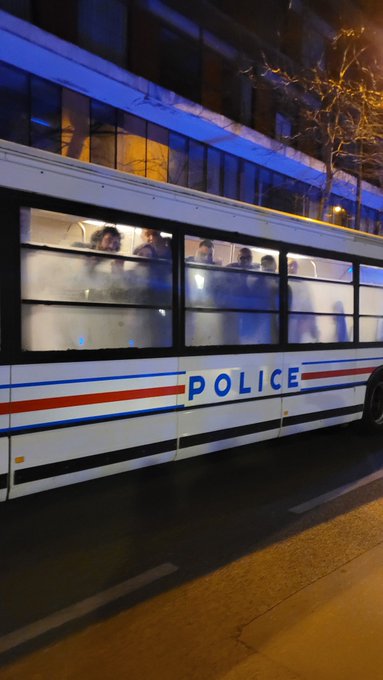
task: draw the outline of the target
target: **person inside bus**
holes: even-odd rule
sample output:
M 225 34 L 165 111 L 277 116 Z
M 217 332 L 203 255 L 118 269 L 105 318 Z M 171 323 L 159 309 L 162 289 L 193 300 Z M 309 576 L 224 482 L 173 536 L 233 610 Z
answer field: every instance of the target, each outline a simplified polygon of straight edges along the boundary
M 171 263 L 160 261 L 169 258 L 161 258 L 156 247 L 153 243 L 145 242 L 136 247 L 133 252 L 133 255 L 146 259 L 146 262 L 137 261 L 134 269 L 130 277 L 132 285 L 141 301 L 150 304 L 161 306 L 167 306 L 171 304 L 172 277 L 172 272 Z
M 347 342 L 349 339 L 343 302 L 338 300 L 333 303 L 334 318 L 335 326 L 335 342 Z
M 289 283 L 289 310 L 293 309 L 293 314 L 291 311 L 289 316 L 288 339 L 290 343 L 307 343 L 319 341 L 319 331 L 307 281 L 297 277 L 292 287 Z M 299 276 L 299 266 L 297 260 L 293 259 L 288 259 L 288 273 L 289 277 Z
M 257 264 L 253 263 L 253 257 L 251 249 L 247 247 L 242 247 L 238 252 L 237 258 L 236 262 L 229 263 L 229 267 L 233 268 L 248 269 L 258 269 L 261 267 Z
M 250 309 L 255 311 L 253 314 L 246 314 L 242 320 L 241 333 L 245 339 L 245 343 L 266 344 L 273 344 L 278 341 L 279 329 L 278 317 L 279 301 L 279 280 L 277 276 L 269 276 L 269 274 L 275 274 L 277 269 L 277 264 L 275 258 L 269 254 L 265 254 L 261 260 L 261 272 L 247 276 L 248 295 L 251 305 Z
M 97 256 L 90 258 L 86 260 L 88 280 L 87 285 L 88 292 L 87 299 L 102 300 L 109 300 L 124 299 L 126 295 L 126 291 L 127 287 L 124 274 L 124 260 L 119 258 L 114 260 L 106 259 Z M 112 225 L 106 225 L 91 234 L 89 248 L 95 251 L 107 253 L 117 253 L 121 250 L 122 235 L 118 229 Z
M 107 225 L 93 232 L 90 238 L 90 248 L 96 250 L 107 252 L 119 252 L 121 248 L 122 235 L 117 228 L 111 225 Z
M 151 246 L 155 249 L 157 257 L 164 259 L 172 259 L 171 240 L 168 238 L 164 238 L 159 231 L 152 229 L 148 228 L 144 228 L 142 232 L 143 239 L 145 243 Z
M 187 257 L 187 262 L 195 262 L 203 264 L 221 264 L 215 261 L 214 256 L 214 243 L 209 239 L 204 239 L 200 241 L 194 256 Z
M 225 302 L 228 306 L 237 309 L 244 309 L 251 308 L 251 286 L 249 286 L 248 274 L 248 270 L 258 269 L 260 265 L 253 265 L 252 261 L 253 257 L 250 248 L 246 247 L 242 247 L 238 252 L 237 257 L 237 261 L 228 263 L 225 268 L 222 278 L 222 283 Z M 230 272 L 230 269 L 237 269 L 236 273 Z M 225 272 L 226 268 L 229 271 Z
M 156 248 L 150 243 L 142 243 L 133 250 L 133 255 L 140 256 L 138 257 L 152 258 L 154 259 L 158 257 L 158 254 Z
M 271 273 L 275 273 L 277 269 L 277 264 L 275 259 L 272 255 L 268 254 L 265 254 L 261 259 L 261 270 L 264 272 Z

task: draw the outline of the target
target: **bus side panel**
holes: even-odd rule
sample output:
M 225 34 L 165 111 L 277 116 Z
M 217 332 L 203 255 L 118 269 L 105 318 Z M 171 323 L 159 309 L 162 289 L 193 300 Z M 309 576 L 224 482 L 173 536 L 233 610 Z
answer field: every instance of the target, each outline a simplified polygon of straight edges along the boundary
M 305 352 L 300 354 L 300 370 L 299 393 L 285 394 L 283 400 L 283 420 L 281 434 L 288 435 L 319 428 L 351 422 L 361 418 L 363 407 L 365 391 L 364 384 L 367 380 L 371 370 L 370 361 L 366 361 L 366 357 L 358 356 L 355 350 Z M 294 354 L 287 354 L 285 361 L 291 364 L 294 359 Z M 377 361 L 372 358 L 372 363 Z
M 0 366 L 0 401 L 1 405 L 0 424 L 0 501 L 6 500 L 7 496 L 9 481 L 9 423 L 10 419 L 9 412 L 10 388 L 10 366 Z
M 143 467 L 167 462 L 174 459 L 176 447 L 176 434 L 175 413 L 167 413 L 123 420 L 119 420 L 75 427 L 12 436 L 11 485 L 9 497 L 13 498 L 58 487 L 116 474 Z
M 185 410 L 180 410 L 178 418 L 179 424 L 178 429 L 179 445 L 177 459 L 182 459 L 277 437 L 280 431 L 281 415 L 281 389 L 285 377 L 281 367 L 283 359 L 282 354 L 269 354 L 189 357 L 180 360 L 180 367 L 186 371 L 185 382 Z
M 12 391 L 11 444 L 11 498 L 64 485 L 122 472 L 135 468 L 168 461 L 175 457 L 177 425 L 176 410 L 179 387 L 178 382 L 177 359 L 157 361 L 104 362 L 16 367 Z
M 179 449 L 177 453 L 177 459 L 181 459 L 214 452 L 226 449 L 231 449 L 248 444 L 278 437 L 280 430 L 281 402 L 280 398 L 275 398 L 255 402 L 237 403 L 223 403 L 212 407 L 192 410 L 179 413 Z M 246 431 L 249 434 L 241 434 Z
M 7 496 L 9 480 L 9 437 L 4 437 L 0 439 L 0 502 L 6 500 Z

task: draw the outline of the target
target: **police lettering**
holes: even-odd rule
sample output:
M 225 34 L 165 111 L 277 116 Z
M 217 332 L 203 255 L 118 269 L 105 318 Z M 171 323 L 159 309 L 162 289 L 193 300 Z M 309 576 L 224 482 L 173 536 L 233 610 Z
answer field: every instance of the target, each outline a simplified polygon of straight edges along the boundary
M 270 372 L 265 369 L 259 369 L 256 373 L 252 372 L 251 377 L 244 371 L 236 372 L 223 372 L 210 379 L 210 375 L 195 375 L 189 376 L 188 395 L 188 401 L 195 401 L 198 396 L 202 395 L 206 392 L 208 387 L 212 390 L 214 395 L 219 398 L 237 394 L 245 396 L 254 396 L 259 395 L 265 392 L 279 392 L 282 390 L 290 390 L 299 389 L 300 373 L 300 368 L 296 366 L 290 367 L 285 371 L 280 368 L 275 368 Z

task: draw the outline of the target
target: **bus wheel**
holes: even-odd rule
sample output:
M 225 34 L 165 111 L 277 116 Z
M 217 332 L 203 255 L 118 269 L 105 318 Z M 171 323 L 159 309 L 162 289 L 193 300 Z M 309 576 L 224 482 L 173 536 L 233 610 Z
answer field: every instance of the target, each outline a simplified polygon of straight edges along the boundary
M 370 430 L 374 431 L 383 430 L 383 373 L 380 373 L 372 378 L 367 388 L 363 416 L 363 424 Z

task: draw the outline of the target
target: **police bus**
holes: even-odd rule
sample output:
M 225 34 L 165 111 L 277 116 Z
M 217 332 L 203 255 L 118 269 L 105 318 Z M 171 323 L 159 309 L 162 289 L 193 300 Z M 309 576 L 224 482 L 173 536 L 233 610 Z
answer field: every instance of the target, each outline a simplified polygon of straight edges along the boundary
M 129 470 L 236 447 L 302 431 L 361 419 L 374 430 L 383 427 L 383 242 L 382 238 L 124 174 L 8 142 L 0 142 L 2 227 L 1 320 L 0 500 L 6 499 Z

